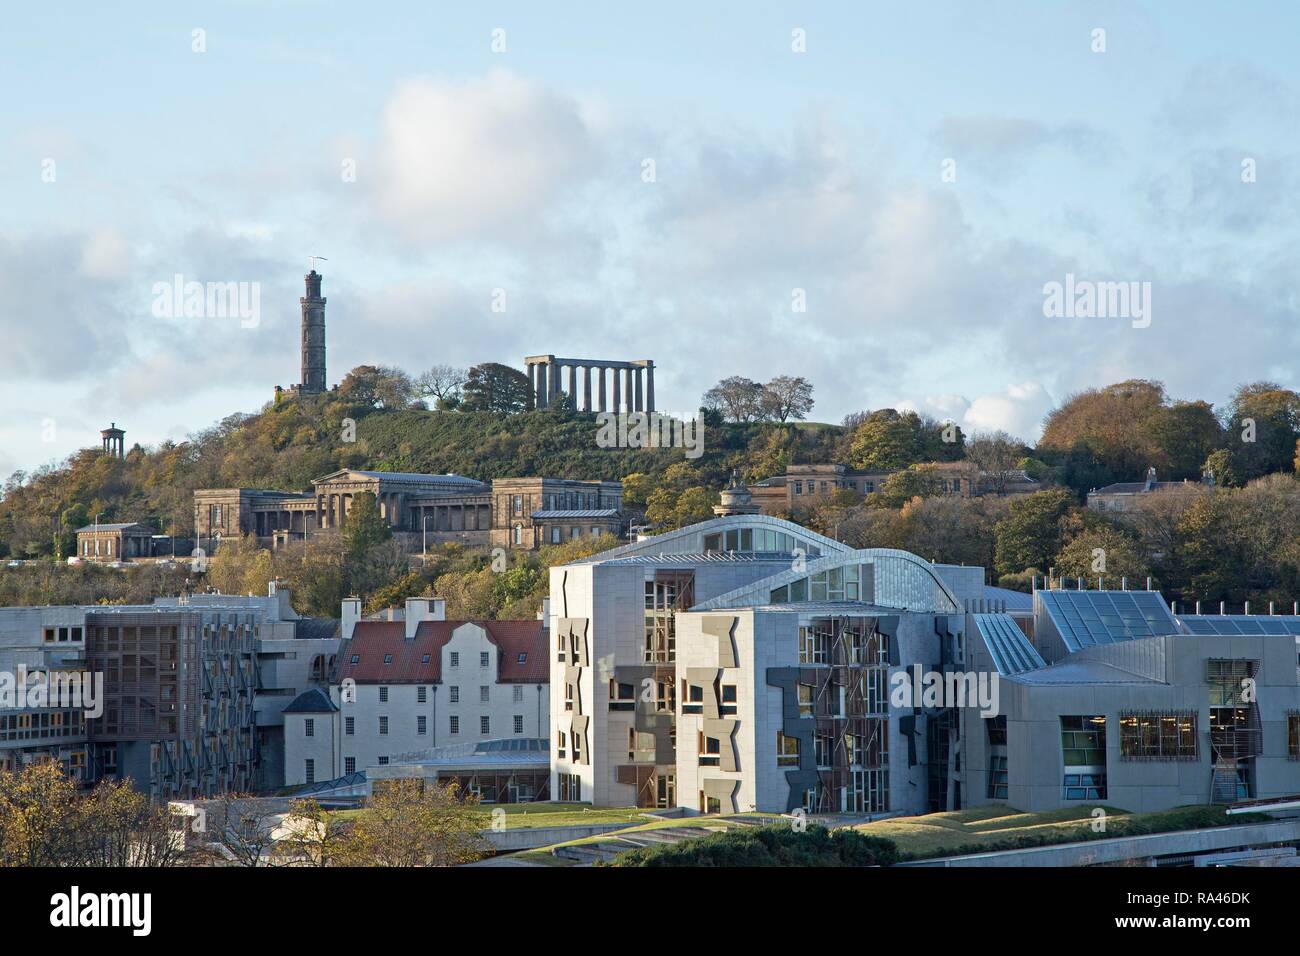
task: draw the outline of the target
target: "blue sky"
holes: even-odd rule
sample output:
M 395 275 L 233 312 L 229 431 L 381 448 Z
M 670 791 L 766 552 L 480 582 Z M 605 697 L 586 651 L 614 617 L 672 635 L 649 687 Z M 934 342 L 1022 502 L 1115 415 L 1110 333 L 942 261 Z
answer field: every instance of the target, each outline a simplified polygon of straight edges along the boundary
M 975 429 L 1003 427 L 1032 440 L 1044 413 L 1074 391 L 1135 376 L 1163 380 L 1174 396 L 1222 401 L 1239 382 L 1268 378 L 1296 388 L 1297 306 L 1289 257 L 1296 231 L 1297 8 L 1291 4 L 996 3 L 864 4 L 348 4 L 307 3 L 73 5 L 58 13 L 30 4 L 8 10 L 0 51 L 6 106 L 0 123 L 0 387 L 0 475 L 62 458 L 114 419 L 138 442 L 178 439 L 235 410 L 252 411 L 297 377 L 297 303 L 308 254 L 324 255 L 331 382 L 356 364 L 513 363 L 532 353 L 656 359 L 659 405 L 686 412 L 719 377 L 805 374 L 816 384 L 817 420 L 887 405 L 914 407 Z M 1093 281 L 1151 282 L 1152 320 L 1045 318 L 1042 286 L 1070 274 Z M 151 312 L 152 286 L 177 274 L 202 282 L 257 282 L 262 310 L 255 327 L 227 317 L 161 318 Z M 506 290 L 506 312 L 491 311 L 493 289 Z M 792 51 L 793 30 L 805 31 L 806 53 Z M 805 293 L 807 311 L 791 310 L 793 289 Z M 493 52 L 493 30 L 504 30 L 505 52 Z M 1245 159 L 1255 163 L 1255 182 L 1241 181 Z M 1105 52 L 1093 52 L 1095 29 L 1105 30 Z

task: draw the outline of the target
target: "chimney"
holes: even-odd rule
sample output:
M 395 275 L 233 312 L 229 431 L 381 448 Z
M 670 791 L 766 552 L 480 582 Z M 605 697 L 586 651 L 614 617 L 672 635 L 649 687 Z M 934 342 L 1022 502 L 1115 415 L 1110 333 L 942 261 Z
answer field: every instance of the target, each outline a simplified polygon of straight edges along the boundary
M 544 631 L 549 631 L 550 605 L 550 598 L 546 596 L 543 600 L 541 609 L 539 613 L 539 617 L 542 623 Z
M 407 599 L 405 603 L 405 639 L 413 640 L 421 623 L 427 621 L 445 621 L 445 599 L 416 597 Z
M 351 640 L 356 625 L 361 617 L 361 603 L 359 598 L 351 597 L 343 599 L 341 607 L 341 635 L 343 641 Z

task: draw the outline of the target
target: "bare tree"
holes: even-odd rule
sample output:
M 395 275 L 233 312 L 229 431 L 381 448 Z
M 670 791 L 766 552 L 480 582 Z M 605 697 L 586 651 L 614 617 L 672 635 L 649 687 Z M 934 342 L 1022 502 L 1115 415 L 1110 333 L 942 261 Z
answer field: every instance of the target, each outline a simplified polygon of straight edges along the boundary
M 740 376 L 732 376 L 722 380 L 704 394 L 702 404 L 705 409 L 717 411 L 726 419 L 738 423 L 746 423 L 759 420 L 763 415 L 762 403 L 764 388 L 761 384 Z
M 997 496 L 1003 496 L 1012 477 L 1017 470 L 1024 453 L 1022 443 L 1004 431 L 975 433 L 965 446 L 965 457 L 977 472 L 971 477 L 978 491 L 979 483 L 985 483 Z
M 763 386 L 761 402 L 763 410 L 767 415 L 783 423 L 790 419 L 804 420 L 813 407 L 813 386 L 805 377 L 778 376 Z
M 455 406 L 460 401 L 462 388 L 466 381 L 468 374 L 466 369 L 445 364 L 437 364 L 418 376 L 415 383 L 417 394 L 424 398 L 433 398 L 440 407 Z
M 286 810 L 283 801 L 230 792 L 203 804 L 200 831 L 200 854 L 208 857 L 211 862 L 249 867 L 270 866 L 285 862 L 276 851 L 275 844 Z

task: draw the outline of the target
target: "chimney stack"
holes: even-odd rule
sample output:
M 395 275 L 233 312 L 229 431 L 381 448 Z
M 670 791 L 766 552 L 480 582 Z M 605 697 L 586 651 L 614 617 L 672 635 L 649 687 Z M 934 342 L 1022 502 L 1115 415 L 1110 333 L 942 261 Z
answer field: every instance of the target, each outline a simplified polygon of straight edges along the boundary
M 417 597 L 419 598 L 408 598 L 405 603 L 405 640 L 414 640 L 420 624 L 426 621 L 445 621 L 445 600 L 441 599 Z
M 361 602 L 359 598 L 351 597 L 343 599 L 341 607 L 341 635 L 343 641 L 351 640 L 356 624 L 361 620 Z

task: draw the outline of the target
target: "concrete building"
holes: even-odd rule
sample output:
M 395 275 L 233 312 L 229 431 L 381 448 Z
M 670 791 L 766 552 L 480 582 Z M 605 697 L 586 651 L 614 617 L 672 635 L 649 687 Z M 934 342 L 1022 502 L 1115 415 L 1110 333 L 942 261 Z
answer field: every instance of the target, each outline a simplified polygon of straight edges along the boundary
M 551 355 L 526 356 L 525 362 L 536 409 L 545 409 L 561 391 L 569 396 L 575 409 L 593 412 L 655 412 L 654 367 L 653 360 L 619 361 L 561 358 Z M 612 389 L 606 390 L 606 372 L 612 378 Z M 564 376 L 567 367 L 567 384 Z
M 288 592 L 274 588 L 267 597 L 208 595 L 159 599 L 152 605 L 0 609 L 0 693 L 20 668 L 50 685 L 68 675 L 84 675 L 97 684 L 94 706 L 41 705 L 0 694 L 0 766 L 14 769 L 33 760 L 58 759 L 85 786 L 103 780 L 129 779 L 137 789 L 159 800 L 209 795 L 232 789 L 253 790 L 283 786 L 282 710 L 328 667 L 338 647 L 335 622 L 303 621 L 289 608 Z
M 497 738 L 546 738 L 550 722 L 545 626 L 543 621 L 446 621 L 441 599 L 412 599 L 380 620 L 360 620 L 359 602 L 345 601 L 339 664 L 326 693 L 314 688 L 285 708 L 285 782 L 290 785 L 333 779 L 373 767 L 385 767 L 400 757 L 448 745 L 476 743 Z
M 537 478 L 495 479 L 490 484 L 454 474 L 438 475 L 344 469 L 312 481 L 313 490 L 299 493 L 254 489 L 201 489 L 194 492 L 196 534 L 200 545 L 211 553 L 223 538 L 251 533 L 270 546 L 341 528 L 356 495 L 368 491 L 376 496 L 381 514 L 413 550 L 432 544 L 454 542 L 473 546 L 533 549 L 550 543 L 607 533 L 621 536 L 624 526 L 621 483 Z
M 906 552 L 887 549 L 852 550 L 784 520 L 745 514 L 725 516 L 551 569 L 552 797 L 611 806 L 682 807 L 701 812 L 774 811 L 868 814 L 924 813 L 1000 801 L 1026 811 L 1101 802 L 1133 811 L 1300 793 L 1300 694 L 1296 667 L 1300 617 L 1173 618 L 1157 592 L 1036 592 L 1029 607 L 985 586 L 983 569 L 933 564 Z

